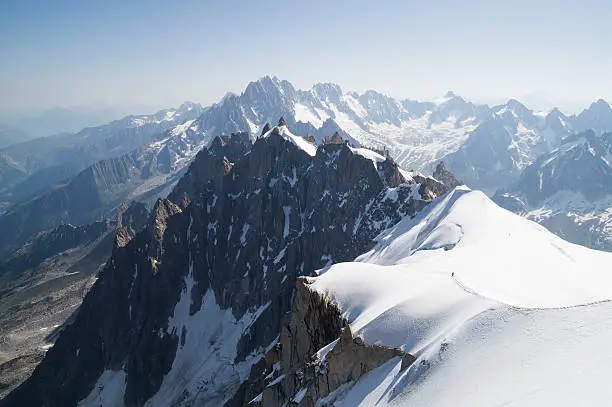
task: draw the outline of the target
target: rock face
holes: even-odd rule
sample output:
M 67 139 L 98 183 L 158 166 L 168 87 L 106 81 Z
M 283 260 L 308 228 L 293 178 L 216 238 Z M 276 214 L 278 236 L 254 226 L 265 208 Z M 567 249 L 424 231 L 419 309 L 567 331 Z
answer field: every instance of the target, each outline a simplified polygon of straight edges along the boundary
M 297 282 L 293 306 L 289 320 L 282 329 L 279 344 L 266 355 L 266 369 L 264 373 L 264 390 L 248 404 L 266 407 L 289 405 L 314 407 L 321 404 L 320 400 L 325 398 L 342 386 L 357 380 L 363 375 L 394 357 L 402 357 L 406 362 L 406 367 L 414 361 L 414 357 L 398 349 L 374 345 L 365 345 L 361 339 L 353 335 L 351 328 L 341 314 L 340 310 L 324 296 L 308 288 L 308 277 L 300 277 Z M 249 380 L 256 380 L 257 376 Z
M 231 143 L 217 143 L 216 149 L 203 149 L 166 200 L 158 200 L 145 228 L 123 245 L 117 245 L 100 277 L 86 298 L 73 324 L 66 328 L 31 378 L 1 402 L 1 406 L 70 406 L 82 401 L 82 405 L 201 405 L 206 406 L 243 405 L 262 391 L 261 383 L 246 381 L 265 368 L 264 354 L 278 344 L 284 315 L 289 311 L 297 278 L 332 263 L 353 259 L 371 246 L 373 237 L 405 216 L 413 216 L 446 187 L 431 178 L 424 185 L 404 178 L 392 160 L 376 163 L 354 152 L 346 145 L 320 145 L 314 157 L 274 132 L 267 137 L 258 139 L 246 155 L 234 154 Z M 338 333 L 339 323 L 335 322 L 321 334 L 325 338 Z M 226 172 L 225 161 L 232 161 L 231 171 Z
M 128 243 L 145 224 L 148 217 L 148 212 L 145 205 L 139 202 L 135 202 L 130 205 L 125 203 L 121 205 L 118 211 L 116 225 L 115 242 L 115 246 L 122 247 Z
M 436 167 L 433 174 L 434 178 L 442 183 L 447 187 L 451 189 L 464 184 L 464 183 L 456 178 L 453 173 L 447 170 L 445 166 L 443 161 L 440 161 Z

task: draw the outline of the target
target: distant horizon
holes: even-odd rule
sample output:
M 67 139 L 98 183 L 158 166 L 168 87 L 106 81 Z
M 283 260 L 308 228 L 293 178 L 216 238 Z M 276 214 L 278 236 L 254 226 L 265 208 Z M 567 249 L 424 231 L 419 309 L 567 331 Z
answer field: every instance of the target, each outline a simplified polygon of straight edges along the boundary
M 271 72 L 300 88 L 326 81 L 340 84 L 345 89 L 361 92 L 370 88 L 399 99 L 432 100 L 450 89 L 475 102 L 493 104 L 514 98 L 539 111 L 557 106 L 568 114 L 598 99 L 612 100 L 612 55 L 609 51 L 612 41 L 612 10 L 606 0 L 568 0 L 561 5 L 552 0 L 517 0 L 511 4 L 481 0 L 435 0 L 428 2 L 392 0 L 380 4 L 363 0 L 328 2 L 317 0 L 305 3 L 270 0 L 255 3 L 230 0 L 223 2 L 184 1 L 179 7 L 157 0 L 145 4 L 115 0 L 96 2 L 6 0 L 0 3 L 0 47 L 3 57 L 0 73 L 0 109 L 42 109 L 88 105 L 171 107 L 189 99 L 209 106 L 229 91 L 239 93 L 248 82 Z
M 568 116 L 580 113 L 598 100 L 603 99 L 610 103 L 606 98 L 595 98 L 584 103 L 576 101 L 568 101 L 558 104 L 548 101 L 544 92 L 539 92 L 527 95 L 490 98 L 472 98 L 454 89 L 450 89 L 436 96 L 428 98 L 416 98 L 409 95 L 396 95 L 370 88 L 365 88 L 360 91 L 346 88 L 340 83 L 329 81 L 314 82 L 309 86 L 301 87 L 296 85 L 292 81 L 274 74 L 268 74 L 249 81 L 238 91 L 227 91 L 212 102 L 206 103 L 198 100 L 186 99 L 171 105 L 170 104 L 118 103 L 113 105 L 107 102 L 97 101 L 73 105 L 38 106 L 14 108 L 0 108 L 0 125 L 4 121 L 9 122 L 33 118 L 50 112 L 63 110 L 77 112 L 123 111 L 125 115 L 143 115 L 152 114 L 160 110 L 178 108 L 182 103 L 191 102 L 198 103 L 204 107 L 210 106 L 219 102 L 228 94 L 242 94 L 249 83 L 258 81 L 265 77 L 275 77 L 280 80 L 288 80 L 297 90 L 309 90 L 318 83 L 332 83 L 339 86 L 344 93 L 355 92 L 362 94 L 367 91 L 372 90 L 398 100 L 411 100 L 423 102 L 435 102 L 450 91 L 470 102 L 478 104 L 485 104 L 491 107 L 504 104 L 513 99 L 517 100 L 530 109 L 537 112 L 548 111 L 557 108 Z M 14 116 L 11 121 L 6 118 L 10 116 Z

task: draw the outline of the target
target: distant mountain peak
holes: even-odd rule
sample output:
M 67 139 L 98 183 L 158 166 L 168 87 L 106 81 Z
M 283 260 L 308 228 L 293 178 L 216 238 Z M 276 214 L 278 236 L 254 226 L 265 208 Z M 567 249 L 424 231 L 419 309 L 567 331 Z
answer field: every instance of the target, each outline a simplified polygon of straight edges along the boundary
M 508 100 L 508 101 L 506 104 L 507 106 L 512 108 L 515 109 L 522 109 L 529 110 L 523 103 L 516 99 L 512 98 Z
M 592 106 L 597 106 L 610 107 L 610 105 L 608 102 L 601 98 L 599 98 L 596 102 L 592 103 L 591 107 Z
M 340 86 L 336 84 L 332 83 L 318 83 L 312 86 L 312 93 L 317 97 L 322 100 L 334 102 L 338 102 L 342 98 L 343 92 Z
M 565 114 L 557 107 L 555 107 L 548 112 L 547 116 L 558 117 L 565 117 Z
M 190 111 L 194 109 L 203 109 L 203 107 L 198 103 L 190 101 L 186 101 L 181 104 L 177 110 L 178 113 L 182 113 Z
M 275 76 L 270 76 L 266 75 L 256 81 L 250 82 L 243 93 L 243 95 L 256 95 L 261 93 L 268 94 L 275 92 L 283 94 L 287 90 L 295 92 L 295 90 L 292 85 L 288 81 L 284 80 L 280 80 Z
M 602 99 L 598 99 L 597 101 L 593 102 L 590 106 L 575 117 L 575 130 L 580 131 L 588 129 L 593 129 L 598 134 L 602 134 L 612 130 L 612 108 L 609 103 Z
M 586 114 L 593 113 L 597 114 L 602 113 L 607 113 L 612 112 L 612 108 L 608 102 L 603 99 L 600 98 L 589 106 L 589 108 L 585 109 L 579 116 Z

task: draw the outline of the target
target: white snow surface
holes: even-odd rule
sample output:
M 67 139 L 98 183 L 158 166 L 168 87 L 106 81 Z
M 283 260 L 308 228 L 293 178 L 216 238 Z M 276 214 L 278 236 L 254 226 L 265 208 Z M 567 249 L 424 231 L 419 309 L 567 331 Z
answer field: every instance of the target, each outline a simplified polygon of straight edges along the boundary
M 222 309 L 218 306 L 214 293 L 209 289 L 202 300 L 201 309 L 193 315 L 189 315 L 189 309 L 192 301 L 190 292 L 196 283 L 193 277 L 193 265 L 191 265 L 180 300 L 175 306 L 173 314 L 168 325 L 168 330 L 177 334 L 180 340 L 183 328 L 186 332 L 184 344 L 180 342 L 170 371 L 165 375 L 160 390 L 144 405 L 148 407 L 173 405 L 180 406 L 188 405 L 211 406 L 223 405 L 244 380 L 248 378 L 252 364 L 258 361 L 261 355 L 249 355 L 243 362 L 235 363 L 237 344 L 244 333 L 269 305 L 269 303 L 252 312 L 248 312 L 239 320 L 235 320 L 231 309 Z
M 385 161 L 385 157 L 376 152 L 366 148 L 357 148 L 349 147 L 354 154 L 357 154 L 362 156 L 372 161 L 375 167 L 378 162 L 383 162 Z
M 414 219 L 405 219 L 379 236 L 375 247 L 352 262 L 336 264 L 310 279 L 311 287 L 325 294 L 338 305 L 356 333 L 367 343 L 398 347 L 418 358 L 415 363 L 402 372 L 400 359 L 393 359 L 354 382 L 334 399 L 333 406 L 461 406 L 470 407 L 554 405 L 558 407 L 584 405 L 607 405 L 610 395 L 606 381 L 612 372 L 612 352 L 607 345 L 612 339 L 612 302 L 612 254 L 589 249 L 564 241 L 537 224 L 498 207 L 481 192 L 460 187 L 433 202 L 422 215 Z
M 265 137 L 269 137 L 272 132 L 276 128 L 278 129 L 280 135 L 286 140 L 292 143 L 304 151 L 311 156 L 316 156 L 317 146 L 307 141 L 303 137 L 297 136 L 292 134 L 286 126 L 279 126 L 271 129 L 267 133 L 262 136 Z
M 321 116 L 319 112 L 311 110 L 311 108 L 305 105 L 297 102 L 294 106 L 295 118 L 296 121 L 300 121 L 304 123 L 312 123 L 315 127 L 320 128 L 325 120 L 330 117 L 327 115 Z
M 170 370 L 164 377 L 160 388 L 156 394 L 144 404 L 148 407 L 173 406 L 177 407 L 194 405 L 215 407 L 223 404 L 234 395 L 237 388 L 248 378 L 252 364 L 257 362 L 266 350 L 264 349 L 247 356 L 243 361 L 236 363 L 237 345 L 242 336 L 268 307 L 269 303 L 244 315 L 238 321 L 233 315 L 231 309 L 222 309 L 218 306 L 214 293 L 210 289 L 205 293 L 200 310 L 189 316 L 192 289 L 197 284 L 193 277 L 193 264 L 185 280 L 185 287 L 169 321 L 167 333 L 162 334 L 175 333 L 179 339 L 179 345 Z M 126 372 L 106 370 L 100 377 L 88 397 L 79 403 L 79 407 L 123 406 Z M 185 330 L 184 343 L 180 340 Z
M 127 376 L 123 370 L 116 371 L 110 370 L 105 370 L 99 378 L 88 396 L 79 402 L 78 407 L 87 407 L 110 406 L 117 407 L 124 406 L 123 398 L 125 391 Z

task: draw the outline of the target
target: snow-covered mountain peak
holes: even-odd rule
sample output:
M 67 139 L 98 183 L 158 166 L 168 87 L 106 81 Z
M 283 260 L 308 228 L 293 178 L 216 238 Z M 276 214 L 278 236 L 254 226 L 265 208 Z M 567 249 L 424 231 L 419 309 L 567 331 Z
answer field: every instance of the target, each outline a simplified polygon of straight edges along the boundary
M 340 102 L 343 96 L 343 92 L 339 85 L 332 83 L 317 83 L 312 86 L 312 91 L 313 96 L 324 102 L 336 104 Z
M 449 90 L 443 95 L 437 97 L 430 102 L 434 104 L 435 105 L 441 105 L 445 103 L 454 98 L 458 97 L 458 94 L 454 91 Z
M 510 99 L 506 104 L 506 106 L 510 109 L 519 117 L 526 117 L 533 116 L 534 112 L 526 107 L 525 105 L 516 99 Z
M 611 110 L 611 107 L 609 103 L 605 100 L 601 98 L 600 98 L 591 103 L 588 108 L 586 108 L 579 114 L 584 114 L 588 112 L 603 112 Z
M 294 103 L 296 99 L 297 95 L 295 88 L 287 80 L 280 80 L 276 77 L 264 76 L 264 77 L 254 82 L 249 83 L 241 96 L 247 100 L 255 104 L 261 103 L 263 101 L 267 101 L 270 103 Z
M 598 120 L 607 119 L 612 113 L 612 108 L 608 102 L 603 99 L 599 99 L 592 103 L 588 108 L 583 111 L 578 115 L 578 119 L 583 119 L 588 118 L 592 120 L 595 119 L 600 119 Z
M 546 125 L 558 134 L 563 135 L 571 132 L 571 127 L 569 122 L 569 118 L 564 114 L 557 108 L 555 106 L 545 117 Z
M 432 124 L 438 124 L 448 120 L 453 120 L 457 128 L 465 121 L 469 119 L 470 122 L 479 122 L 487 116 L 489 111 L 488 107 L 476 105 L 466 100 L 453 92 L 448 92 L 443 100 L 438 100 L 435 110 L 434 108 L 429 119 L 430 126 Z
M 593 129 L 597 134 L 601 134 L 612 131 L 612 108 L 609 103 L 602 99 L 599 99 L 591 104 L 588 108 L 584 110 L 574 118 L 575 125 L 574 126 L 576 131 L 583 131 L 589 129 Z
M 593 109 L 605 111 L 609 111 L 612 110 L 611 106 L 608 102 L 601 98 L 596 101 L 592 103 L 589 109 Z
M 127 127 L 135 128 L 147 125 L 152 125 L 159 124 L 163 122 L 169 122 L 180 123 L 199 115 L 203 111 L 203 107 L 200 104 L 192 102 L 184 102 L 178 109 L 163 109 L 151 115 L 128 116 L 122 119 L 110 123 L 110 125 L 120 126 L 127 122 Z
M 584 132 L 566 137 L 558 148 L 542 155 L 524 170 L 519 179 L 512 185 L 503 197 L 499 192 L 497 199 L 515 209 L 523 211 L 529 211 L 531 207 L 539 205 L 559 193 L 566 191 L 580 194 L 592 201 L 600 200 L 612 193 L 612 168 L 610 164 L 610 147 L 607 142 L 608 138 L 604 136 L 598 136 L 592 129 Z M 556 211 L 571 208 L 549 208 Z M 521 201 L 523 208 L 515 207 Z
M 177 110 L 178 113 L 182 113 L 190 111 L 194 109 L 203 109 L 203 108 L 199 103 L 190 101 L 186 101 L 181 104 Z
M 533 111 L 529 109 L 519 101 L 515 99 L 511 99 L 504 104 L 493 107 L 493 115 L 511 121 L 516 119 L 530 126 L 538 126 L 538 122 L 543 115 L 536 115 Z
M 215 104 L 214 102 L 213 106 L 217 106 L 222 105 L 228 100 L 235 100 L 239 98 L 241 96 L 231 91 L 227 91 Z
M 294 135 L 289 129 L 286 124 L 282 125 L 280 124 L 277 126 L 273 126 L 270 130 L 263 134 L 261 138 L 267 138 L 273 135 L 277 135 L 288 141 L 293 144 L 306 153 L 311 156 L 315 156 L 317 151 L 317 146 L 308 141 L 302 137 Z

